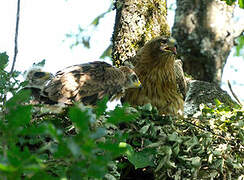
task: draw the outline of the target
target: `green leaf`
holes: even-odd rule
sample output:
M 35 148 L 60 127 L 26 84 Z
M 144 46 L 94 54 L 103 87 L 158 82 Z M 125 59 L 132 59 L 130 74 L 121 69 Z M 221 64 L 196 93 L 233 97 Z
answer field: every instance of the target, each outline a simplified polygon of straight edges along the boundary
M 10 108 L 15 108 L 15 107 L 20 105 L 27 101 L 28 99 L 29 101 L 30 95 L 30 90 L 21 90 L 6 102 L 6 107 L 12 109 Z
M 224 103 L 221 103 L 218 99 L 214 99 L 215 103 L 217 107 L 222 105 Z
M 41 180 L 45 179 L 52 180 L 57 180 L 57 177 L 54 177 L 50 175 L 43 171 L 40 171 L 36 173 L 33 175 L 32 173 L 33 176 L 29 179 L 36 180 Z
M 159 171 L 162 167 L 171 168 L 175 168 L 176 166 L 174 162 L 172 161 L 171 160 L 172 152 L 173 154 L 172 147 L 168 146 L 162 146 L 157 149 L 159 155 L 163 156 L 162 157 L 155 171 Z
M 0 69 L 3 69 L 1 70 L 6 69 L 4 68 L 8 65 L 9 57 L 6 53 L 5 51 L 4 53 L 0 53 Z
M 169 160 L 172 154 L 172 148 L 169 146 L 161 146 L 160 148 L 159 146 L 158 153 L 159 154 L 163 156 L 166 156 Z
M 150 127 L 150 124 L 146 124 L 146 125 L 142 127 L 139 131 L 141 134 L 146 134 Z
M 95 111 L 98 119 L 101 115 L 103 115 L 107 108 L 107 103 L 109 99 L 107 96 L 105 97 L 101 100 L 97 102 L 97 105 Z
M 86 48 L 90 48 L 90 41 L 91 37 L 89 36 L 86 36 L 82 37 L 82 43 Z
M 112 111 L 111 111 L 108 113 L 110 116 L 107 120 L 108 123 L 111 123 L 116 125 L 117 124 L 124 122 L 129 122 L 135 119 L 138 115 L 139 114 L 133 113 L 134 114 L 127 112 L 127 106 L 123 106 L 123 107 L 116 106 L 116 108 Z
M 184 145 L 188 146 L 187 147 L 187 150 L 186 151 L 188 152 L 195 146 L 199 144 L 198 140 L 196 136 L 194 136 L 188 140 L 185 142 L 184 141 Z
M 111 57 L 112 51 L 112 45 L 110 44 L 105 50 L 101 56 L 98 58 L 102 59 L 105 59 L 107 57 Z
M 180 151 L 180 145 L 177 143 L 175 143 L 173 147 L 173 152 L 176 157 L 179 153 Z
M 151 104 L 147 104 L 145 105 L 141 108 L 145 111 L 152 111 L 152 105 Z
M 168 135 L 168 139 L 169 141 L 181 143 L 182 141 L 181 137 L 179 137 L 177 132 L 173 132 L 173 133 Z
M 78 106 L 74 106 L 69 109 L 69 113 L 68 113 L 70 118 L 73 123 L 75 123 L 76 127 L 80 130 L 82 134 L 86 134 L 89 130 L 89 123 L 91 118 L 87 110 L 82 111 Z
M 244 35 L 240 36 L 237 40 L 237 42 L 238 42 L 236 47 L 236 51 L 235 55 L 238 56 L 242 55 L 241 54 L 241 50 L 243 50 L 244 44 Z M 242 4 L 243 2 L 244 0 L 242 0 Z M 242 5 L 243 7 L 243 4 Z
M 113 8 L 112 4 L 108 9 L 109 10 L 107 10 L 103 13 L 102 13 L 95 18 L 91 23 L 91 25 L 98 26 L 98 25 L 100 21 L 100 19 L 101 19 L 108 13 L 112 11 L 112 6 Z
M 193 166 L 197 168 L 201 166 L 201 158 L 199 157 L 193 157 L 192 160 L 192 162 L 191 162 Z
M 234 5 L 232 4 L 237 0 L 225 0 L 226 2 L 226 4 L 230 5 Z
M 30 122 L 31 118 L 31 111 L 32 107 L 30 105 L 26 106 L 28 105 L 24 106 L 18 106 L 15 110 L 11 110 L 10 113 L 9 112 L 6 116 L 6 120 L 7 119 L 9 123 L 9 127 L 14 128 L 16 127 L 16 131 L 21 126 L 27 125 Z
M 95 139 L 97 139 L 103 137 L 107 134 L 107 132 L 105 128 L 97 128 L 95 132 L 91 134 L 90 138 Z
M 124 154 L 127 150 L 127 146 L 121 145 L 122 144 L 121 142 L 115 143 L 111 141 L 108 140 L 104 143 L 98 143 L 98 147 L 103 150 L 104 150 L 110 153 L 110 155 L 114 156 L 112 157 L 117 157 L 121 155 L 122 154 Z
M 138 152 L 134 151 L 134 150 L 131 145 L 124 143 L 120 143 L 120 147 L 124 147 L 128 149 L 125 152 L 125 154 L 130 162 L 135 166 L 135 169 L 140 168 L 146 167 L 149 166 L 154 166 L 154 163 L 153 163 L 155 151 L 152 149 L 145 149 L 141 151 Z
M 0 170 L 4 172 L 14 172 L 18 169 L 10 165 L 5 164 L 1 164 L 0 162 Z
M 44 67 L 46 60 L 44 58 L 42 61 L 35 63 L 34 62 L 32 66 L 33 68 L 36 67 Z
M 238 0 L 238 3 L 241 9 L 242 7 L 244 10 L 244 0 Z
M 78 144 L 76 144 L 72 138 L 69 138 L 67 141 L 68 145 L 68 149 L 69 148 L 73 155 L 73 157 L 74 155 L 77 159 L 81 154 L 80 148 Z

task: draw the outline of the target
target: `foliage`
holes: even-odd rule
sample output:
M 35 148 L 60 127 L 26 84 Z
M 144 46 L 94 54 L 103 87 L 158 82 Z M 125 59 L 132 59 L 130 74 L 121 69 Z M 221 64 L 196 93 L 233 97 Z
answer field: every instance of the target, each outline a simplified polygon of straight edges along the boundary
M 234 55 L 238 56 L 242 55 L 242 50 L 244 46 L 244 35 L 243 35 L 239 37 L 237 41 L 238 41 L 238 43 L 236 47 L 236 54 Z
M 20 83 L 20 82 L 17 78 L 20 74 L 21 73 L 17 71 L 13 71 L 13 73 L 11 74 L 6 71 L 6 68 L 8 64 L 9 58 L 5 51 L 4 53 L 0 53 L 0 91 L 0 110 L 2 110 L 3 104 L 4 104 L 6 100 L 6 96 L 11 96 L 17 92 L 20 88 L 26 85 L 26 83 Z
M 240 8 L 244 8 L 244 0 L 221 0 L 224 1 L 229 5 L 232 5 L 238 1 L 238 4 Z
M 0 123 L 0 179 L 52 179 L 56 178 L 83 179 L 92 178 L 99 179 L 105 176 L 109 177 L 108 168 L 114 166 L 112 160 L 126 152 L 128 148 L 121 145 L 121 142 L 125 142 L 126 138 L 120 131 L 116 132 L 109 136 L 105 126 L 98 126 L 99 123 L 104 124 L 106 121 L 106 127 L 113 126 L 119 122 L 114 120 L 129 121 L 135 119 L 136 115 L 125 114 L 125 107 L 118 107 L 112 112 L 105 113 L 106 105 L 107 101 L 101 102 L 97 109 L 93 113 L 93 109 L 78 104 L 65 110 L 64 114 L 54 115 L 49 113 L 45 114 L 41 114 L 40 108 L 27 103 L 30 98 L 30 91 L 21 90 L 15 93 L 13 97 L 8 100 L 4 105 L 4 109 L 1 110 Z M 0 62 L 5 64 L 9 61 L 5 52 Z M 6 91 L 13 84 L 7 84 L 2 88 Z M 8 81 L 8 76 L 3 76 L 3 82 Z M 105 119 L 105 114 L 110 117 Z
M 92 37 L 92 33 L 94 30 L 99 24 L 101 19 L 103 18 L 109 13 L 113 10 L 113 4 L 111 1 L 111 4 L 109 8 L 104 12 L 100 14 L 94 19 L 92 21 L 88 27 L 83 27 L 79 26 L 78 28 L 78 32 L 76 33 L 70 33 L 66 34 L 66 37 L 73 40 L 73 42 L 70 47 L 71 48 L 72 48 L 81 44 L 85 47 L 88 48 L 90 48 L 90 41 Z M 106 58 L 104 57 L 109 57 L 108 53 L 109 54 L 111 50 L 111 45 L 108 46 L 108 47 L 101 56 L 102 59 Z
M 92 34 L 94 31 L 98 26 L 102 18 L 103 18 L 109 13 L 113 10 L 113 4 L 111 0 L 111 4 L 109 8 L 104 12 L 100 14 L 95 18 L 92 21 L 88 27 L 83 27 L 79 26 L 78 29 L 79 30 L 75 33 L 70 33 L 66 34 L 66 38 L 68 38 L 72 40 L 73 41 L 71 44 L 70 48 L 72 48 L 79 45 L 83 45 L 86 48 L 90 48 L 90 41 L 92 37 Z M 100 57 L 101 59 L 105 59 L 107 57 L 111 57 L 112 47 L 111 43 L 104 51 Z
M 0 113 L 0 179 L 114 179 L 144 179 L 148 173 L 151 179 L 194 179 L 243 179 L 244 169 L 244 109 L 229 107 L 216 100 L 216 105 L 212 107 L 202 106 L 198 117 L 177 118 L 159 115 L 157 110 L 149 104 L 142 107 L 133 108 L 127 105 L 117 107 L 112 111 L 106 111 L 107 98 L 100 101 L 95 109 L 78 104 L 66 108 L 59 114 L 51 113 L 51 107 L 42 105 L 35 106 L 28 103 L 30 92 L 23 91 L 13 92 L 14 96 L 5 103 Z M 8 59 L 5 52 L 1 56 L 1 62 L 6 67 Z M 14 84 L 6 83 L 4 93 Z M 41 111 L 44 107 L 49 110 L 48 114 Z M 6 82 L 9 77 L 5 75 L 2 80 Z M 18 85 L 14 90 L 18 90 L 22 86 Z M 2 75 L 8 72 L 1 70 Z
M 244 129 L 244 117 L 243 115 L 244 111 L 239 108 L 234 109 L 226 106 L 218 101 L 216 102 L 216 107 L 210 108 L 206 106 L 202 109 L 202 113 L 196 118 L 191 117 L 189 118 L 174 119 L 170 117 L 162 117 L 157 114 L 157 110 L 149 105 L 147 105 L 138 109 L 140 115 L 137 121 L 131 126 L 125 130 L 129 134 L 127 141 L 137 152 L 148 153 L 143 155 L 148 159 L 143 159 L 145 167 L 147 163 L 147 168 L 149 172 L 151 167 L 154 169 L 154 179 L 166 179 L 170 178 L 177 179 L 184 177 L 187 179 L 210 179 L 217 178 L 221 179 L 230 178 L 237 179 L 243 177 L 244 169 L 244 135 L 243 137 Z M 132 163 L 137 167 L 136 163 L 129 161 Z

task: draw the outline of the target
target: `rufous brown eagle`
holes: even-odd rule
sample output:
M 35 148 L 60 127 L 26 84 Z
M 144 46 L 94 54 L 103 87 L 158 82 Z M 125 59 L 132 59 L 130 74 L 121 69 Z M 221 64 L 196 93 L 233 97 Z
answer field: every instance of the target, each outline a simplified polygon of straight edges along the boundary
M 98 61 L 93 62 L 75 65 L 66 68 L 62 70 L 57 72 L 56 74 L 51 80 L 43 89 L 43 94 L 47 97 L 54 102 L 68 104 L 73 104 L 73 102 L 81 102 L 85 105 L 96 105 L 97 101 L 100 100 L 106 96 L 111 100 L 116 98 L 119 99 L 123 94 L 126 89 L 131 88 L 137 88 L 141 86 L 141 84 L 137 76 L 133 70 L 125 66 L 118 68 L 114 67 L 106 62 Z
M 142 84 L 142 87 L 138 89 L 127 89 L 123 101 L 128 103 L 134 106 L 143 105 L 149 103 L 157 107 L 160 114 L 171 115 L 182 115 L 184 110 L 184 103 L 183 96 L 185 95 L 186 85 L 183 71 L 181 61 L 179 60 L 176 61 L 176 47 L 174 38 L 162 37 L 162 36 L 153 39 L 147 43 L 139 50 L 134 59 L 135 63 L 134 71 L 138 76 Z

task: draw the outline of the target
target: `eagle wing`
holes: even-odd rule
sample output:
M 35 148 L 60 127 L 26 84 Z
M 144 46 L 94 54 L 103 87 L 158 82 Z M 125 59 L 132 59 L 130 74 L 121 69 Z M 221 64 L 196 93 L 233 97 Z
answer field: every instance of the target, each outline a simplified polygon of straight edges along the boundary
M 187 85 L 183 70 L 182 65 L 182 61 L 180 59 L 176 59 L 178 60 L 175 60 L 174 67 L 175 74 L 176 76 L 177 88 L 179 93 L 182 94 L 183 98 L 184 99 L 185 99 L 187 90 Z
M 110 99 L 114 94 L 120 93 L 122 91 L 124 78 L 123 74 L 116 68 L 105 62 L 96 61 L 94 62 L 88 63 L 70 66 L 58 72 L 49 84 L 45 87 L 44 92 L 52 101 L 65 103 L 66 104 L 71 104 L 75 101 L 82 102 L 86 105 L 95 105 L 97 101 L 107 95 Z

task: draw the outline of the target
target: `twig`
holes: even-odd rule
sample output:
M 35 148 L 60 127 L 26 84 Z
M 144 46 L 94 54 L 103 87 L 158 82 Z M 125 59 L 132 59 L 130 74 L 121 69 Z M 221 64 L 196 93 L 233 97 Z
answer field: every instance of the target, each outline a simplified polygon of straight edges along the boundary
M 236 94 L 233 92 L 232 87 L 229 80 L 227 80 L 228 86 L 233 96 L 239 104 L 239 105 L 243 106 Z
M 16 21 L 15 37 L 15 43 L 14 54 L 13 61 L 10 73 L 11 74 L 13 73 L 16 61 L 16 59 L 18 52 L 18 37 L 19 23 L 19 19 L 20 15 L 19 17 L 20 11 L 20 0 L 18 0 L 17 4 L 17 8 Z
M 15 62 L 16 64 L 16 59 L 18 52 L 18 36 L 19 22 L 20 6 L 20 0 L 18 0 L 17 5 L 16 21 L 15 37 L 15 43 L 14 54 L 12 66 L 9 75 L 10 73 L 9 80 L 10 80 L 12 76 L 14 70 Z M 4 93 L 3 102 L 3 106 L 6 102 L 7 98 L 7 92 Z
M 194 126 L 199 129 L 203 131 L 208 132 L 224 140 L 231 142 L 231 139 L 229 139 L 223 136 L 224 135 L 216 134 L 213 130 L 209 129 L 207 130 L 206 128 L 199 126 L 191 122 L 193 119 L 196 119 L 192 117 L 193 118 L 185 118 L 181 120 L 183 121 Z M 189 120 L 191 121 L 188 121 Z

